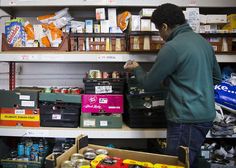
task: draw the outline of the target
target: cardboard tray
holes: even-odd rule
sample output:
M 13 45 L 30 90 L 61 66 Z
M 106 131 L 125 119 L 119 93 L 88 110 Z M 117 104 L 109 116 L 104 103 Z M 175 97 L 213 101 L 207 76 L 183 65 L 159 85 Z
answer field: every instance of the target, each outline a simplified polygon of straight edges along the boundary
M 109 152 L 109 156 L 115 156 L 124 159 L 131 159 L 140 161 L 144 161 L 154 163 L 160 163 L 165 164 L 182 166 L 186 168 L 189 168 L 189 149 L 186 147 L 180 147 L 179 154 L 179 156 L 173 156 L 156 154 L 143 152 L 139 152 L 135 151 L 118 149 L 114 148 L 110 148 L 96 145 L 88 144 L 88 136 L 80 135 L 77 139 L 75 145 L 70 148 L 70 149 L 54 160 L 52 158 L 52 154 L 47 156 L 46 159 L 46 168 L 54 168 L 52 167 L 60 168 L 61 164 L 66 160 L 70 160 L 71 155 L 74 153 L 83 153 L 83 152 L 87 147 L 97 149 L 105 149 Z
M 7 39 L 4 33 L 2 33 L 2 51 L 35 51 L 33 52 L 38 51 L 69 51 L 69 47 L 68 36 L 65 32 L 63 35 L 61 45 L 60 43 L 59 47 L 9 47 L 11 46 L 7 43 Z

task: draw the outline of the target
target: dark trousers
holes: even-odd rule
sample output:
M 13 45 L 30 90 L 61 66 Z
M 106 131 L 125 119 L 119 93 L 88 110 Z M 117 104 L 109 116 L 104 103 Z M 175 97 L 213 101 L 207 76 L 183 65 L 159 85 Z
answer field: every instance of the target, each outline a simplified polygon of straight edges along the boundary
M 170 155 L 174 155 L 177 156 L 178 154 L 178 150 L 179 146 L 184 146 L 189 147 L 189 151 L 190 167 L 194 168 L 198 167 L 197 160 L 201 147 L 205 140 L 206 135 L 214 123 L 210 122 L 189 124 L 188 124 L 168 122 L 167 129 L 167 147 L 166 154 Z

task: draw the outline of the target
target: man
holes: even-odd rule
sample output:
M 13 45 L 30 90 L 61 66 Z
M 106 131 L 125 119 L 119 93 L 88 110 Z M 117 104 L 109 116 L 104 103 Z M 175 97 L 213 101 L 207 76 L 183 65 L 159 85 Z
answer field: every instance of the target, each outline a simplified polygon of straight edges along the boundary
M 190 162 L 191 168 L 197 167 L 196 159 L 197 159 L 200 148 L 205 139 L 207 133 L 212 126 L 212 122 L 216 115 L 214 105 L 214 85 L 220 82 L 221 76 L 221 72 L 211 45 L 200 35 L 194 32 L 186 22 L 183 12 L 178 6 L 171 4 L 164 4 L 157 7 L 157 8 L 152 15 L 151 20 L 159 30 L 161 36 L 166 42 L 159 52 L 154 64 L 147 74 L 136 61 L 128 61 L 124 67 L 126 70 L 132 70 L 138 81 L 142 85 L 146 91 L 155 91 L 159 89 L 163 83 L 167 87 L 168 91 L 165 107 L 167 122 L 167 154 L 174 155 L 178 155 L 178 147 L 182 145 L 189 147 L 190 153 Z

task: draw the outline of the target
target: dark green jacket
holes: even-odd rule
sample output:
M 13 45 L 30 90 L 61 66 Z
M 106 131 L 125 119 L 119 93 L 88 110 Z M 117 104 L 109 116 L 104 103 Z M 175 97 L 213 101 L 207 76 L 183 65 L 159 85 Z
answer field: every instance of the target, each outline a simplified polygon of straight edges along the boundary
M 167 81 L 168 94 L 165 107 L 167 120 L 179 123 L 195 123 L 213 121 L 216 115 L 214 104 L 214 84 L 220 83 L 221 77 L 221 72 L 211 45 L 200 35 L 192 31 L 188 24 L 184 24 L 175 28 L 158 54 L 155 62 L 150 71 L 146 73 L 140 66 L 134 69 L 134 73 L 138 80 L 143 86 L 146 91 L 155 91 L 160 89 L 162 81 Z

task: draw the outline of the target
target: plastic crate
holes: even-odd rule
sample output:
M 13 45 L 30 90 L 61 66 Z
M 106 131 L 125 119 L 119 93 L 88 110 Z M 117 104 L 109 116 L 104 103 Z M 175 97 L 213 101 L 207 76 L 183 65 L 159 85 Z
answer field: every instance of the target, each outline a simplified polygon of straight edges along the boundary
M 114 78 L 100 79 L 96 79 L 84 78 L 83 80 L 85 87 L 85 93 L 88 94 L 123 94 L 124 90 L 124 83 L 125 79 L 123 78 Z

